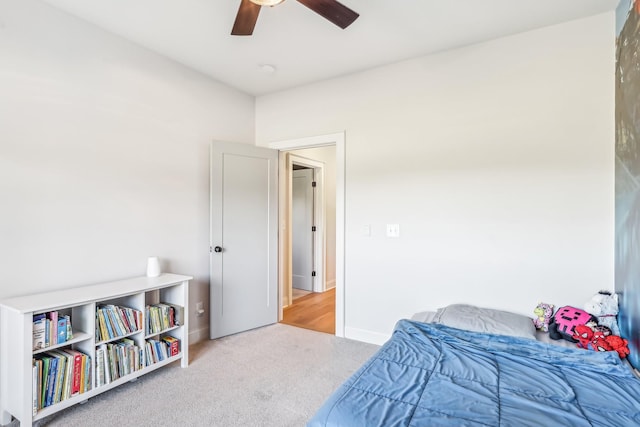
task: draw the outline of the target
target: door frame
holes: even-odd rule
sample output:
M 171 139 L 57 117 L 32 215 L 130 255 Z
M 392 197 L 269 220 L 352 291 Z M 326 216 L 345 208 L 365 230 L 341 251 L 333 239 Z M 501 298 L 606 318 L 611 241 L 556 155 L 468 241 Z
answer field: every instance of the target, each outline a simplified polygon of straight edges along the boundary
M 281 151 L 285 151 L 306 148 L 311 148 L 335 145 L 336 151 L 336 265 L 335 334 L 339 337 L 344 337 L 346 305 L 345 300 L 345 177 L 345 156 L 346 152 L 345 141 L 345 131 L 336 133 L 267 143 L 267 147 Z M 278 316 L 282 319 L 282 300 L 281 296 L 278 300 L 279 307 Z M 281 191 L 284 184 L 283 173 L 279 173 Z M 283 264 L 281 259 L 278 267 L 283 270 Z M 281 220 L 280 220 L 280 229 L 284 228 Z M 280 167 L 284 166 L 281 160 Z M 280 291 L 285 292 L 281 287 Z
M 313 197 L 314 201 L 314 223 L 316 230 L 313 240 L 313 265 L 316 275 L 313 279 L 312 284 L 312 288 L 313 292 L 324 292 L 326 289 L 325 277 L 326 267 L 326 240 L 325 236 L 326 228 L 325 218 L 324 181 L 324 163 L 316 160 L 310 159 L 291 153 L 283 153 L 287 154 L 286 167 L 286 174 L 280 174 L 280 177 L 287 179 L 288 191 L 287 195 L 280 193 L 280 199 L 286 196 L 285 204 L 287 205 L 287 222 L 290 223 L 292 218 L 292 209 L 290 196 L 292 195 L 292 176 L 288 173 L 292 171 L 292 165 L 295 164 L 307 167 L 314 170 L 314 180 L 316 184 Z M 287 237 L 288 247 L 292 249 L 292 228 L 288 227 Z M 288 282 L 289 294 L 288 299 L 289 305 L 292 301 L 292 283 Z M 288 280 L 284 280 L 285 285 Z M 283 254 L 288 256 L 291 254 Z

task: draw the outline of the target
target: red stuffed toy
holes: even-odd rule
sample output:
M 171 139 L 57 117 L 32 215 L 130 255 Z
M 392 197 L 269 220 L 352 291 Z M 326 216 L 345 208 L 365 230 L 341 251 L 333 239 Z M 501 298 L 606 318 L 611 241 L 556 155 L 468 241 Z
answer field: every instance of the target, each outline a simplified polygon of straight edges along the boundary
M 608 342 L 606 338 L 595 338 L 590 344 L 591 348 L 595 351 L 612 351 L 613 349 Z
M 587 324 L 588 325 L 578 325 L 574 327 L 573 335 L 572 338 L 577 341 L 577 347 L 595 351 L 616 351 L 621 358 L 625 358 L 629 354 L 628 341 L 616 335 L 611 335 L 609 331 L 599 327 L 594 330 L 592 326 Z
M 593 340 L 594 335 L 594 331 L 590 327 L 586 325 L 576 325 L 574 329 L 572 338 L 577 341 L 578 341 L 577 346 L 584 349 L 588 349 L 590 344 Z
M 605 338 L 605 340 L 612 350 L 617 351 L 621 359 L 625 358 L 630 352 L 628 346 L 628 341 L 616 335 L 610 335 Z

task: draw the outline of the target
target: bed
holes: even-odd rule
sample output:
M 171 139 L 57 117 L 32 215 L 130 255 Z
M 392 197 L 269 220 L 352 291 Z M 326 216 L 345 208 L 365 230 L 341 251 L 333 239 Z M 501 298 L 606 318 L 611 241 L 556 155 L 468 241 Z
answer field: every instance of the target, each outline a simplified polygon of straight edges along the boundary
M 537 426 L 543 425 L 576 426 L 640 426 L 640 382 L 626 360 L 621 360 L 616 352 L 597 352 L 578 349 L 570 342 L 543 342 L 528 318 L 511 313 L 462 305 L 455 305 L 438 311 L 429 323 L 416 320 L 402 320 L 398 322 L 390 340 L 331 396 L 308 423 L 309 427 L 326 426 Z M 482 318 L 476 316 L 478 310 L 482 310 Z

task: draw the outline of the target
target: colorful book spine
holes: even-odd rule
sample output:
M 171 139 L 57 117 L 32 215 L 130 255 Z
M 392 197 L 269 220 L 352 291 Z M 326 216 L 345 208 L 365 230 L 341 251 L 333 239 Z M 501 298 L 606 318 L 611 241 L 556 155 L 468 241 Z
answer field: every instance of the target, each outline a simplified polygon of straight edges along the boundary
M 55 384 L 57 375 L 57 365 L 58 359 L 54 357 L 49 357 L 49 365 L 47 383 L 45 394 L 45 407 L 52 405 L 54 401 Z
M 67 342 L 73 338 L 71 319 L 70 315 L 61 315 L 55 310 L 50 312 L 37 314 L 33 316 L 33 350 L 39 350 Z
M 49 332 L 48 336 L 47 347 L 57 344 L 57 331 L 58 311 L 52 311 L 46 314 L 49 321 L 49 326 L 48 330 Z
M 95 374 L 96 380 L 96 386 L 102 386 L 107 384 L 106 379 L 105 367 L 104 358 L 104 348 L 100 347 L 96 351 L 96 376 Z
M 64 383 L 66 375 L 66 365 L 67 359 L 58 353 L 56 352 L 50 354 L 57 360 L 57 364 L 55 374 L 55 379 L 53 389 L 52 405 L 59 402 L 63 399 L 62 398 L 64 387 Z
M 180 341 L 176 338 L 171 336 L 166 336 L 161 339 L 164 341 L 168 348 L 168 353 L 170 357 L 172 357 L 178 355 L 180 351 L 179 346 Z
M 57 325 L 57 344 L 61 344 L 66 342 L 67 338 L 67 319 L 64 317 L 60 317 L 62 318 L 58 318 Z
M 38 410 L 38 372 L 38 363 L 34 358 L 32 366 L 32 415 L 35 416 Z
M 44 313 L 38 315 L 34 315 L 33 319 L 33 328 L 32 332 L 33 336 L 33 350 L 37 350 L 45 348 L 45 336 L 46 318 Z
M 80 352 L 72 349 L 66 349 L 63 351 L 71 357 L 68 361 L 70 363 L 72 368 L 71 371 L 72 372 L 69 395 L 74 396 L 80 393 L 81 388 L 82 374 L 82 360 L 84 355 Z
M 73 333 L 71 323 L 71 318 L 69 315 L 65 315 L 64 317 L 66 320 L 66 340 L 64 341 L 68 341 L 72 339 L 73 339 Z
M 46 398 L 49 381 L 50 381 L 49 377 L 50 371 L 50 359 L 45 356 L 41 356 L 40 360 L 41 360 L 43 365 L 42 368 L 42 378 L 40 388 L 40 403 L 39 407 L 43 409 L 46 405 Z
M 84 388 L 83 393 L 92 389 L 92 370 L 91 357 L 87 355 L 86 354 L 83 358 L 84 374 Z

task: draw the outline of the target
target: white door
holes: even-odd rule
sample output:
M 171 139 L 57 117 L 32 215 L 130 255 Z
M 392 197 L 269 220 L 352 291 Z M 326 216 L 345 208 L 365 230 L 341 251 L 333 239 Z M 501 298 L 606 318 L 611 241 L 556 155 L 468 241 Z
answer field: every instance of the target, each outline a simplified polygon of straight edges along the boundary
M 277 183 L 278 153 L 274 150 L 241 144 L 214 142 L 211 149 L 211 201 L 210 308 L 210 337 L 213 339 L 277 322 L 278 311 L 277 298 L 277 266 L 278 206 Z
M 292 179 L 292 287 L 311 292 L 313 289 L 313 276 L 312 278 L 314 244 L 312 228 L 314 224 L 313 170 L 314 169 L 305 169 L 293 170 Z

